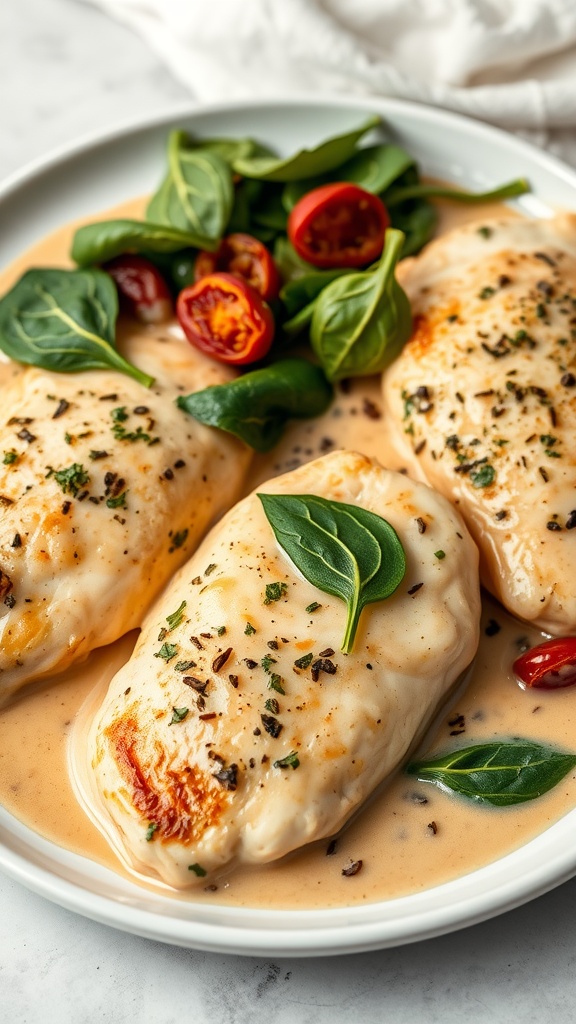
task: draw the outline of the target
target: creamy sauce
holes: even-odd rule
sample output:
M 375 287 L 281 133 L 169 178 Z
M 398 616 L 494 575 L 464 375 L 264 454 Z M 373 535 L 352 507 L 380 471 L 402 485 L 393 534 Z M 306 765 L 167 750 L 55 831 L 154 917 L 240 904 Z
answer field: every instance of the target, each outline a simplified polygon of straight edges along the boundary
M 217 888 L 173 897 L 245 906 L 275 908 L 318 907 L 359 904 L 417 892 L 473 871 L 527 842 L 576 805 L 576 773 L 571 773 L 546 796 L 524 805 L 498 810 L 455 799 L 400 772 L 384 789 L 377 793 L 333 844 L 323 841 L 273 866 L 255 869 L 241 868 L 218 882 Z M 130 654 L 136 636 L 132 634 L 101 650 L 51 684 L 37 684 L 0 714 L 0 803 L 20 820 L 55 843 L 133 878 L 128 867 L 122 864 L 78 803 L 69 777 L 67 748 L 70 733 L 83 705 L 83 716 Z M 515 683 L 510 668 L 522 642 L 538 642 L 540 634 L 513 620 L 498 606 L 486 598 L 483 635 L 471 679 L 441 715 L 418 750 L 419 757 L 460 744 L 519 736 L 573 750 L 576 731 L 576 693 L 568 689 L 555 692 L 525 692 Z M 272 454 L 255 458 L 246 490 L 271 477 L 332 449 L 345 446 L 376 457 L 389 468 L 403 468 L 389 442 L 380 409 L 379 380 L 356 380 L 348 391 L 340 388 L 335 402 L 323 418 L 293 424 Z M 1 293 L 30 265 L 70 265 L 67 255 L 74 228 L 68 226 L 37 245 L 0 276 Z M 441 208 L 442 226 L 446 226 L 478 215 L 476 211 L 448 206 Z M 105 215 L 141 216 L 143 201 L 137 200 Z M 342 876 L 342 870 L 359 859 L 363 869 L 353 877 Z M 18 369 L 0 363 L 0 382 Z M 503 207 L 481 209 L 486 218 L 503 213 Z M 493 619 L 501 629 L 488 626 Z

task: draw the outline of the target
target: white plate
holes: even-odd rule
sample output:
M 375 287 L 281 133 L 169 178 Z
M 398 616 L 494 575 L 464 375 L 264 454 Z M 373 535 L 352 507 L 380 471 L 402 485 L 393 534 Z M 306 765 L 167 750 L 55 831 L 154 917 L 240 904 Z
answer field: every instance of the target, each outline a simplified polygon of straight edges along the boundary
M 173 110 L 169 116 L 96 139 L 89 139 L 32 166 L 5 183 L 0 192 L 0 266 L 45 234 L 67 221 L 103 210 L 155 188 L 162 172 L 166 134 L 171 126 L 183 126 L 200 135 L 253 135 L 286 152 L 358 124 L 366 110 L 382 114 L 395 140 L 413 153 L 427 174 L 474 188 L 486 188 L 516 177 L 528 176 L 534 192 L 518 200 L 517 206 L 531 216 L 549 216 L 554 205 L 576 209 L 576 173 L 522 141 L 486 126 L 455 115 L 398 101 L 317 99 L 309 102 L 278 102 Z M 0 807 L 0 867 L 19 882 L 70 910 L 132 933 L 191 948 L 265 956 L 333 954 L 368 950 L 419 940 L 472 924 L 521 904 L 570 878 L 576 871 L 576 810 L 515 852 L 472 874 L 419 894 L 370 905 L 322 911 L 269 911 L 201 905 L 145 890 L 93 862 L 70 853 L 41 838 Z

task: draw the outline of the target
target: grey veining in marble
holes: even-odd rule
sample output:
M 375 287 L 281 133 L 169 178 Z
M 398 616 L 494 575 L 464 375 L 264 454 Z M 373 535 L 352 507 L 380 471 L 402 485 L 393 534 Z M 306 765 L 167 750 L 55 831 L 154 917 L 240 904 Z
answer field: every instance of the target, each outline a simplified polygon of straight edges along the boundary
M 117 932 L 56 907 L 0 874 L 0 1020 L 17 1024 L 177 1024 L 431 1024 L 514 1024 L 573 1024 L 576 999 L 576 916 L 572 911 L 576 880 L 516 911 L 456 934 L 398 949 L 334 959 L 270 961 L 186 951 Z M 187 93 L 138 38 L 91 7 L 72 0 L 5 0 L 0 13 L 0 178 L 86 132 L 166 109 L 169 104 L 186 100 Z

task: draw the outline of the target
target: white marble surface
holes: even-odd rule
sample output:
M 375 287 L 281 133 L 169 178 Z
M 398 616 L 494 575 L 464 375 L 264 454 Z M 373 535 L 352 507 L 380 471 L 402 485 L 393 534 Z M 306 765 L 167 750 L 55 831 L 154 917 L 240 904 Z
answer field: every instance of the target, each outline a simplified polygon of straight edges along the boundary
M 90 1024 L 94 1022 L 174 1024 L 180 1022 L 223 1024 L 392 1024 L 483 1022 L 537 1024 L 573 1022 L 576 997 L 576 921 L 571 902 L 576 895 L 576 880 L 514 912 L 457 934 L 399 949 L 333 959 L 270 961 L 182 950 L 116 932 L 54 906 L 0 875 L 0 1019 L 18 1024 Z M 4 4 L 0 16 L 0 89 L 0 178 L 85 132 L 159 111 L 186 99 L 188 95 L 139 39 L 95 10 L 74 0 L 18 0 Z

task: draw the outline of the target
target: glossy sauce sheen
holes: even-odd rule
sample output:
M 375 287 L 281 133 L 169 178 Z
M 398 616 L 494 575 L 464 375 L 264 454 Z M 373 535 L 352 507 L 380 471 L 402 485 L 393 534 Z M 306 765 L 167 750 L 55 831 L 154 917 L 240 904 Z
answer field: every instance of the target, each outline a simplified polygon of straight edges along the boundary
M 334 844 L 321 842 L 271 867 L 239 870 L 220 880 L 216 891 L 175 894 L 175 898 L 272 908 L 323 907 L 371 902 L 417 892 L 469 872 L 506 854 L 539 833 L 576 805 L 576 775 L 572 772 L 550 793 L 534 802 L 506 809 L 485 808 L 451 797 L 402 773 L 373 798 Z M 91 701 L 101 694 L 115 671 L 127 660 L 137 635 L 133 633 L 107 648 L 97 651 L 51 686 L 41 684 L 0 713 L 0 803 L 27 825 L 59 844 L 125 874 L 129 873 L 78 805 L 68 775 L 67 741 L 80 708 L 87 701 L 83 719 L 88 715 Z M 523 642 L 536 643 L 542 635 L 511 619 L 501 608 L 486 599 L 481 644 L 471 681 L 443 712 L 418 752 L 418 757 L 486 740 L 521 736 L 571 750 L 576 746 L 576 691 L 539 692 L 522 690 L 511 676 L 511 665 Z M 379 380 L 358 380 L 347 393 L 340 390 L 334 404 L 322 419 L 294 424 L 272 454 L 255 459 L 246 492 L 267 478 L 344 445 L 376 457 L 391 468 L 402 468 L 386 438 L 386 424 L 381 416 Z M 72 229 L 67 227 L 42 243 L 11 267 L 0 281 L 2 293 L 29 265 L 65 265 Z M 351 862 L 362 860 L 362 870 L 352 877 L 341 875 Z M 139 216 L 142 204 L 136 202 L 122 209 L 123 216 Z M 486 219 L 503 211 L 483 208 Z M 4 377 L 14 369 L 2 367 Z

